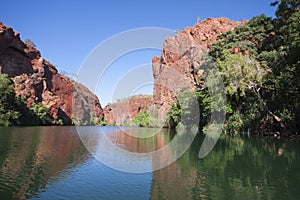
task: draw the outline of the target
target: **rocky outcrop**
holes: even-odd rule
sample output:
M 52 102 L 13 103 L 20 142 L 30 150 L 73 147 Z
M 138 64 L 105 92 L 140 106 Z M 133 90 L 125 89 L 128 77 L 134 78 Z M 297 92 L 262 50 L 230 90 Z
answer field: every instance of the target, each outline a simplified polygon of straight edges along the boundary
M 153 93 L 154 103 L 158 110 L 159 118 L 161 121 L 169 109 L 172 103 L 177 96 L 179 91 L 184 87 L 188 87 L 194 90 L 201 86 L 202 82 L 197 78 L 202 75 L 203 71 L 198 68 L 201 64 L 201 59 L 206 54 L 212 43 L 216 42 L 218 39 L 218 35 L 231 30 L 238 26 L 246 23 L 246 21 L 240 22 L 233 22 L 225 18 L 209 18 L 192 27 L 186 28 L 174 37 L 166 39 L 163 45 L 161 57 L 154 57 L 152 60 L 152 64 L 154 80 L 154 91 Z
M 69 78 L 59 73 L 55 67 L 49 62 L 44 59 L 36 48 L 31 45 L 23 43 L 20 38 L 19 33 L 15 32 L 12 28 L 6 26 L 0 23 L 0 73 L 4 73 L 8 74 L 14 84 L 16 95 L 25 96 L 28 108 L 34 102 L 42 102 L 44 106 L 48 108 L 52 117 L 55 119 L 63 119 L 65 122 L 70 123 L 72 118 L 76 117 L 76 120 L 83 121 L 88 120 L 91 112 L 101 120 L 103 117 L 103 111 L 97 97 L 81 84 L 73 81 Z
M 132 96 L 128 98 L 120 100 L 118 102 L 105 106 L 103 110 L 104 110 L 104 117 L 108 125 L 129 125 L 137 114 L 142 111 L 147 110 L 148 110 L 151 105 L 153 105 L 153 100 L 152 96 L 146 95 L 135 95 L 137 96 Z

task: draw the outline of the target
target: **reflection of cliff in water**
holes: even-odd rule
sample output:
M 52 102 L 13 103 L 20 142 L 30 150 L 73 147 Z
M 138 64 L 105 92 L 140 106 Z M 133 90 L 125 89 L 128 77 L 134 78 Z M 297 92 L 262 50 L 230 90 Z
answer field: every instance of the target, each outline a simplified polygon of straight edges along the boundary
M 124 149 L 125 149 L 131 152 L 140 153 L 146 153 L 155 151 L 163 147 L 168 144 L 171 140 L 173 136 L 172 132 L 170 130 L 166 129 L 162 129 L 136 128 L 129 128 L 125 129 L 119 128 L 119 129 L 112 132 L 109 132 L 107 135 L 113 143 Z
M 77 165 L 83 162 L 87 159 L 88 155 L 73 127 L 30 127 L 26 128 L 1 128 L 0 141 L 0 177 L 1 181 L 0 190 L 0 199 L 25 199 L 27 195 L 32 195 L 40 189 L 45 188 L 46 183 L 56 178 L 58 175 L 63 178 L 65 174 Z

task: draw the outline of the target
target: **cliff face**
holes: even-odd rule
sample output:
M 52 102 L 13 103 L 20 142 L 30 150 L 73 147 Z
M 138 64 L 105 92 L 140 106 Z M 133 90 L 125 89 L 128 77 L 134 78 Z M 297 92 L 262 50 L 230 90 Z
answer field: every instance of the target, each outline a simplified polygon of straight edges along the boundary
M 162 122 L 164 119 L 166 114 L 170 108 L 172 103 L 176 98 L 180 90 L 184 87 L 188 87 L 195 90 L 203 83 L 197 78 L 204 72 L 197 68 L 201 63 L 201 58 L 206 55 L 211 45 L 212 44 L 217 41 L 217 36 L 225 32 L 232 30 L 236 27 L 247 22 L 233 22 L 225 18 L 209 18 L 194 26 L 186 28 L 182 31 L 172 38 L 168 38 L 164 41 L 161 57 L 154 57 L 152 60 L 152 65 L 154 80 L 154 84 L 153 99 L 137 97 L 132 97 L 128 99 L 109 105 L 104 108 L 104 117 L 108 124 L 115 124 L 120 125 L 132 121 L 136 114 L 142 110 L 146 110 L 153 105 L 158 109 L 158 119 Z
M 110 125 L 114 124 L 119 125 L 126 125 L 126 123 L 130 123 L 139 112 L 146 110 L 152 105 L 153 105 L 153 99 L 151 96 L 145 95 L 136 95 L 138 96 L 133 96 L 126 99 L 120 100 L 119 102 L 108 105 L 104 107 L 104 117 L 107 123 Z
M 203 73 L 203 71 L 196 68 L 201 64 L 201 58 L 206 54 L 212 43 L 216 42 L 219 34 L 232 30 L 236 27 L 246 23 L 246 21 L 240 22 L 233 22 L 225 18 L 209 18 L 192 27 L 186 28 L 174 37 L 166 39 L 163 45 L 161 57 L 154 57 L 152 60 L 152 64 L 154 80 L 154 91 L 153 93 L 154 103 L 158 109 L 159 117 L 161 121 L 169 109 L 172 103 L 176 98 L 180 89 L 184 87 L 188 87 L 195 90 L 201 83 L 197 77 Z
M 0 23 L 0 73 L 4 73 L 8 74 L 14 84 L 16 95 L 25 96 L 28 108 L 33 102 L 42 102 L 44 106 L 48 108 L 52 117 L 55 119 L 61 118 L 66 122 L 70 122 L 75 115 L 77 120 L 84 120 L 88 118 L 91 112 L 101 120 L 103 117 L 103 111 L 97 97 L 84 86 L 71 80 L 67 77 L 60 74 L 54 66 L 43 58 L 38 50 L 33 47 L 33 46 L 26 44 L 20 39 L 19 34 L 12 29 Z

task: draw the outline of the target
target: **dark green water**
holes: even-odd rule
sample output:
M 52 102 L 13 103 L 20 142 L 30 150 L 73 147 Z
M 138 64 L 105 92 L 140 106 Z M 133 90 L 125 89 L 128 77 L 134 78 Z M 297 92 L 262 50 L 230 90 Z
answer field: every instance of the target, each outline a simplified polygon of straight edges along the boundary
M 111 199 L 115 200 L 122 199 L 130 200 L 141 199 L 174 199 L 178 200 L 193 199 L 300 199 L 300 144 L 295 141 L 276 140 L 253 137 L 247 138 L 223 136 L 207 157 L 203 159 L 198 159 L 198 152 L 203 140 L 203 136 L 197 136 L 191 146 L 177 161 L 165 168 L 152 172 L 136 174 L 118 171 L 106 166 L 93 157 L 86 149 L 82 143 L 74 127 L 28 127 L 26 128 L 0 128 L 0 199 L 83 199 Z M 174 134 L 167 130 L 163 130 L 156 136 L 146 139 L 137 139 L 124 134 L 110 127 L 105 127 L 101 129 L 112 137 L 117 145 L 131 152 L 147 152 L 161 148 L 172 140 Z M 97 131 L 98 127 L 88 127 L 89 132 Z M 151 166 L 152 160 L 145 160 L 144 164 Z M 109 152 L 100 156 L 113 157 Z M 96 140 L 91 140 L 94 146 L 98 144 Z M 141 129 L 144 135 L 147 129 Z M 139 129 L 135 129 L 136 133 L 139 133 Z

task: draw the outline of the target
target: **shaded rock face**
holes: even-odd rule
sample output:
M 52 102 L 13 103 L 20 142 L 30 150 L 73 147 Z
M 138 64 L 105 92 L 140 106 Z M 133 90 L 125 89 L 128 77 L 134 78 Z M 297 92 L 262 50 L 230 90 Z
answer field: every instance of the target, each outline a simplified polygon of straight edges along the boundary
M 54 66 L 43 58 L 38 50 L 32 46 L 24 43 L 20 38 L 19 34 L 12 29 L 0 23 L 0 73 L 4 73 L 8 74 L 14 84 L 16 95 L 25 96 L 28 108 L 34 102 L 42 102 L 44 106 L 48 108 L 52 117 L 56 119 L 62 118 L 66 123 L 71 123 L 71 120 L 75 115 L 77 120 L 83 120 L 88 119 L 91 113 L 98 117 L 100 121 L 103 117 L 103 111 L 97 97 L 84 86 L 71 80 L 67 77 L 60 74 Z
M 246 21 L 240 22 L 233 22 L 225 18 L 209 18 L 192 27 L 186 28 L 174 37 L 166 39 L 163 45 L 161 57 L 154 57 L 152 60 L 152 65 L 154 80 L 154 89 L 153 93 L 154 103 L 158 110 L 158 115 L 160 120 L 163 120 L 165 115 L 170 108 L 172 103 L 176 98 L 180 90 L 185 87 L 195 90 L 203 84 L 198 77 L 202 75 L 203 71 L 198 68 L 201 64 L 201 59 L 205 55 L 207 55 L 209 49 L 212 44 L 217 41 L 217 36 L 225 32 L 232 30 L 238 26 L 246 23 Z
M 104 117 L 108 125 L 114 125 L 112 124 L 119 125 L 125 125 L 130 123 L 139 112 L 146 110 L 148 110 L 153 103 L 153 99 L 151 96 L 145 95 L 136 95 L 138 96 L 134 96 L 127 98 L 129 99 L 120 100 L 119 102 L 115 103 L 105 106 L 103 110 L 104 112 Z

